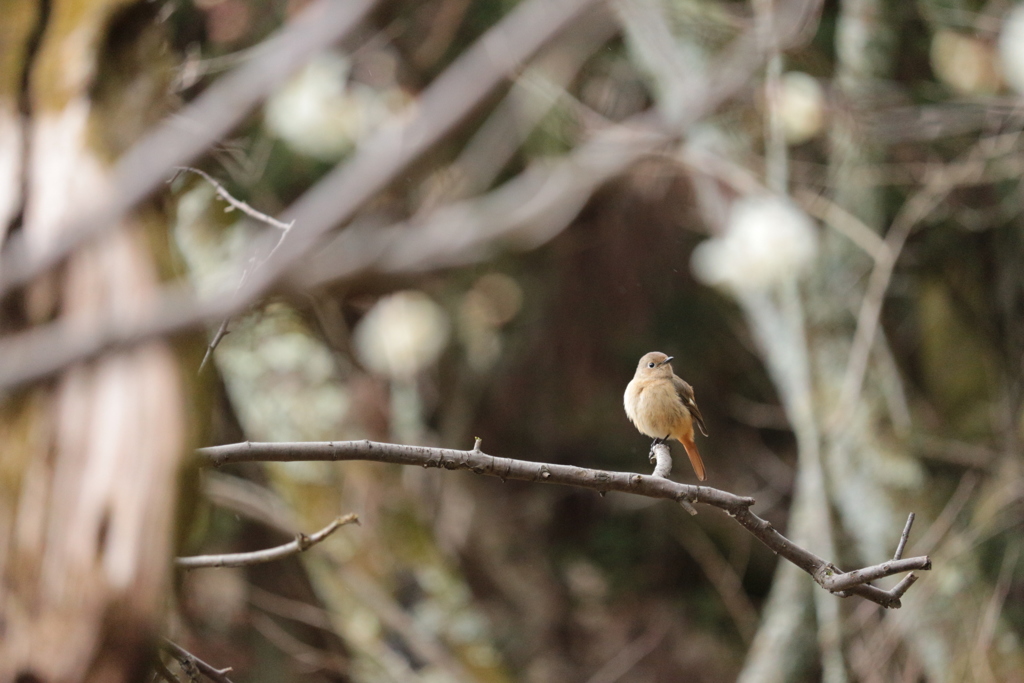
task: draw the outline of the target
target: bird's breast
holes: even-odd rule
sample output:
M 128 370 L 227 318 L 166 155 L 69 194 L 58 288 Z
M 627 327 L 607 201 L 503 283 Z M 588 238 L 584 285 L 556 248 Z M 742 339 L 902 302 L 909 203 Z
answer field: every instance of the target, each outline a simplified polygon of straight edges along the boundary
M 681 427 L 689 426 L 691 416 L 680 399 L 671 381 L 663 380 L 646 381 L 633 379 L 627 387 L 624 399 L 626 414 L 640 432 L 653 438 L 660 438 L 678 433 Z

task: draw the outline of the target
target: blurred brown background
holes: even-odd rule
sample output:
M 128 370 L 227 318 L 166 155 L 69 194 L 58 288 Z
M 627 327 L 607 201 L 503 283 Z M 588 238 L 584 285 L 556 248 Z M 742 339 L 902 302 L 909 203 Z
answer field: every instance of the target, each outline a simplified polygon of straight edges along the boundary
M 0 415 L 0 655 L 3 680 L 152 680 L 157 657 L 182 681 L 190 675 L 155 642 L 165 635 L 238 681 L 746 681 L 1024 681 L 1021 439 L 1024 434 L 1024 237 L 1019 179 L 1024 168 L 1024 10 L 1009 1 L 620 0 L 613 2 L 437 0 L 366 3 L 230 0 L 148 2 L 3 0 L 0 4 L 0 232 L 4 249 Z M 655 349 L 675 356 L 674 371 L 693 385 L 711 437 L 698 439 L 712 486 L 758 499 L 754 510 L 797 542 L 848 570 L 891 558 L 908 512 L 918 515 L 907 553 L 934 559 L 896 611 L 826 593 L 715 508 L 693 517 L 666 501 L 375 463 L 272 463 L 201 470 L 188 455 L 197 446 L 244 441 L 375 440 L 470 449 L 475 436 L 495 456 L 649 474 L 648 441 L 625 419 L 621 396 L 641 354 Z M 300 556 L 250 568 L 171 571 L 172 555 L 250 551 L 282 543 L 350 511 L 362 519 Z M 129 167 L 131 145 L 169 112 L 201 133 L 236 105 L 224 133 L 179 160 L 165 146 Z M 81 215 L 112 205 L 146 172 L 161 180 L 126 201 L 105 235 L 52 266 L 41 258 L 69 236 Z M 277 65 L 248 83 L 253 106 L 228 98 L 204 115 L 194 106 L 247 64 Z M 353 25 L 298 59 L 326 5 Z M 216 188 L 268 216 L 305 217 L 286 232 L 231 207 Z M 197 294 L 179 309 L 167 305 L 172 280 Z M 230 319 L 208 366 L 198 373 L 204 345 Z M 267 43 L 273 32 L 304 25 L 297 44 Z M 444 127 L 414 154 L 419 121 Z M 316 234 L 299 207 L 319 190 Z M 694 482 L 677 443 L 675 480 Z M 502 60 L 546 31 L 553 34 L 506 65 Z M 495 71 L 495 87 L 480 86 L 481 69 Z M 244 288 L 270 271 L 265 288 Z

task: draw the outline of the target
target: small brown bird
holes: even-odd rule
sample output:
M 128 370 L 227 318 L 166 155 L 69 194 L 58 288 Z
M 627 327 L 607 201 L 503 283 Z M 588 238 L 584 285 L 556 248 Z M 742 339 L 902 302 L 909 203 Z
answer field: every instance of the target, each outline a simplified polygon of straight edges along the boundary
M 659 352 L 649 352 L 641 358 L 633 378 L 627 386 L 624 396 L 624 405 L 627 416 L 640 432 L 653 438 L 652 448 L 670 438 L 676 439 L 683 444 L 698 479 L 705 481 L 705 468 L 694 439 L 694 421 L 703 435 L 708 436 L 704 421 L 695 401 L 693 387 L 674 374 L 671 364 L 673 357 Z

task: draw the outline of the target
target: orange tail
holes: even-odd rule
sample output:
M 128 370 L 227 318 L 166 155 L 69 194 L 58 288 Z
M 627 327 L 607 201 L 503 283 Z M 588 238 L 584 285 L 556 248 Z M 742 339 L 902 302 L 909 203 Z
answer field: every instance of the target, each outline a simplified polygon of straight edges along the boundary
M 683 445 L 698 479 L 703 482 L 706 478 L 705 467 L 691 431 L 690 435 L 678 439 Z

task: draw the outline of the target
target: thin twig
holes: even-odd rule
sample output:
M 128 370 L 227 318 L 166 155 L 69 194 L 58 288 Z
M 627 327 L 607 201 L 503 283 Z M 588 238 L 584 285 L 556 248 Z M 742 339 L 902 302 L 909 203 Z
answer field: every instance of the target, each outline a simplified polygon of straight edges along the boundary
M 684 549 L 698 564 L 708 580 L 718 593 L 742 640 L 748 646 L 752 643 L 758 627 L 758 612 L 752 603 L 743 587 L 742 576 L 725 558 L 700 525 L 687 525 L 685 532 L 682 525 L 673 525 L 671 533 Z
M 975 651 L 979 653 L 986 653 L 990 651 L 999 616 L 1003 608 L 1008 595 L 1021 550 L 1019 545 L 1013 544 L 1005 550 L 1001 567 L 989 602 L 979 622 Z
M 651 626 L 645 633 L 626 645 L 614 656 L 606 662 L 585 683 L 616 683 L 654 650 L 664 639 L 669 629 L 670 623 L 664 623 L 659 626 Z
M 863 250 L 876 262 L 890 258 L 889 248 L 885 241 L 859 218 L 836 203 L 824 196 L 806 189 L 798 189 L 793 197 L 808 213 L 835 229 Z
M 893 559 L 897 561 L 901 559 L 915 518 L 915 513 L 910 512 L 905 527 L 902 533 Z
M 898 599 L 918 580 L 917 575 L 911 572 L 902 579 L 890 592 L 893 595 Z
M 239 289 L 244 285 L 249 275 L 264 262 L 271 257 L 286 237 L 294 225 L 294 220 L 288 224 L 278 220 L 253 208 L 248 204 L 232 196 L 220 183 L 207 173 L 199 169 L 186 166 L 178 166 L 175 170 L 197 174 L 207 181 L 214 189 L 216 193 L 234 209 L 238 210 L 257 221 L 262 222 L 281 231 L 276 244 L 264 258 L 257 260 L 244 270 L 238 286 Z M 216 348 L 227 333 L 230 317 L 226 317 L 221 323 L 217 331 L 209 343 L 199 367 L 198 374 L 202 373 Z
M 216 506 L 232 511 L 293 537 L 301 529 L 295 510 L 273 491 L 252 481 L 239 477 L 216 472 L 207 472 L 203 478 L 202 491 L 206 498 Z
M 250 622 L 255 629 L 283 653 L 293 659 L 312 673 L 316 671 L 327 671 L 343 676 L 348 673 L 347 662 L 337 653 L 321 650 L 297 638 L 280 626 L 271 618 L 259 613 L 252 615 Z
M 536 462 L 491 456 L 476 448 L 463 451 L 450 449 L 363 441 L 263 443 L 246 442 L 199 449 L 197 453 L 216 466 L 232 463 L 272 461 L 277 462 L 304 461 L 369 461 L 469 471 L 498 478 L 576 486 L 602 492 L 617 491 L 655 498 L 709 505 L 723 509 L 771 550 L 808 573 L 823 587 L 836 575 L 843 576 L 835 566 L 792 542 L 780 533 L 768 522 L 749 511 L 755 500 L 706 486 L 687 485 L 662 478 L 633 473 L 604 471 L 557 464 Z M 893 593 L 862 583 L 847 587 L 839 596 L 855 594 L 888 608 L 898 608 L 901 602 Z M 929 557 L 902 559 L 899 567 L 930 569 Z
M 190 652 L 165 637 L 162 644 L 164 648 L 170 652 L 178 661 L 183 663 L 187 662 L 193 665 L 205 676 L 216 683 L 232 683 L 231 679 L 226 675 L 234 670 L 230 667 L 219 669 L 200 659 Z
M 312 604 L 286 597 L 264 590 L 253 584 L 248 584 L 248 597 L 250 604 L 268 613 L 320 629 L 334 633 L 334 627 L 328 612 L 322 608 Z
M 221 567 L 238 567 L 259 564 L 277 560 L 302 552 L 324 540 L 340 527 L 352 523 L 358 523 L 358 516 L 353 513 L 334 519 L 329 525 L 312 535 L 298 534 L 294 541 L 278 546 L 254 552 L 214 555 L 206 555 L 175 558 L 175 566 L 186 569 Z
M 232 196 L 220 183 L 207 173 L 197 168 L 186 166 L 177 166 L 174 170 L 189 172 L 199 175 L 213 187 L 216 193 L 232 207 L 258 221 L 287 232 L 293 227 L 294 221 L 288 224 L 278 220 L 253 208 L 247 203 Z
M 221 323 L 218 329 L 208 344 L 198 370 L 198 374 L 202 373 L 220 342 L 227 333 L 227 329 L 231 319 L 230 317 L 226 317 Z
M 950 530 L 959 514 L 967 503 L 980 479 L 977 473 L 968 471 L 961 479 L 956 489 L 940 513 L 931 525 L 915 544 L 912 549 L 928 554 L 932 552 L 939 544 Z

